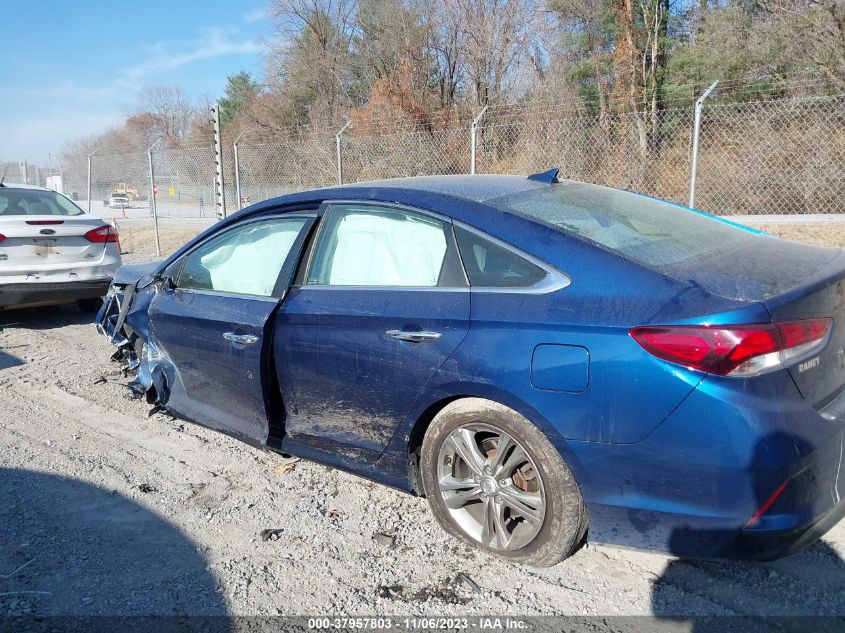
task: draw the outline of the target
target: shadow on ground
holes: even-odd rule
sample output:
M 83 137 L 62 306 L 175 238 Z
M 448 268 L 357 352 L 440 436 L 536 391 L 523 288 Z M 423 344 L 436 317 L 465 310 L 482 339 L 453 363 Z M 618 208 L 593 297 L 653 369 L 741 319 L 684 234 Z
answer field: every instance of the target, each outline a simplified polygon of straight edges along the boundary
M 75 480 L 26 470 L 0 468 L 0 616 L 30 618 L 34 616 L 186 616 L 190 615 L 227 616 L 227 605 L 217 591 L 217 583 L 206 562 L 189 538 L 178 529 L 146 508 L 116 493 Z M 215 631 L 227 630 L 224 617 L 216 619 Z
M 97 313 L 84 312 L 73 304 L 56 306 L 47 306 L 0 311 L 0 329 L 7 327 L 29 328 L 43 330 L 72 325 L 92 324 Z
M 835 550 L 823 541 L 816 541 L 798 553 L 770 562 L 724 562 L 684 559 L 672 561 L 653 585 L 652 608 L 655 616 L 690 621 L 692 625 L 685 630 L 697 633 L 716 631 L 797 631 L 832 632 L 845 631 L 845 563 Z M 804 467 L 789 480 L 789 484 L 771 507 L 773 513 L 816 498 L 838 493 L 840 446 L 834 446 L 832 451 L 818 440 L 811 441 L 794 433 L 777 432 L 760 439 L 748 468 L 752 489 L 758 507 L 771 504 L 772 477 L 766 477 L 765 466 L 773 456 L 777 465 L 780 459 L 800 459 Z M 697 543 L 713 549 L 717 545 L 731 546 L 739 539 L 737 530 L 714 531 L 680 528 L 671 535 L 670 551 L 687 551 Z

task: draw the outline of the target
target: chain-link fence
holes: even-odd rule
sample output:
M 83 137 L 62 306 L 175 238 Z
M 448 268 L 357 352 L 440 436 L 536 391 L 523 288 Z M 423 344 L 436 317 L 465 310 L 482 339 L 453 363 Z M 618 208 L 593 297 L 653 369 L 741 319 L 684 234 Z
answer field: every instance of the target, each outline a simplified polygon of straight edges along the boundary
M 826 97 L 784 101 L 717 105 L 704 108 L 701 127 L 696 207 L 719 214 L 843 213 L 845 207 L 845 97 Z
M 154 172 L 156 193 L 156 211 L 159 217 L 190 217 L 199 218 L 216 216 L 215 201 L 215 176 L 213 146 L 210 144 L 205 146 L 189 147 L 174 149 L 163 149 L 155 148 L 152 152 L 152 160 Z
M 600 117 L 554 118 L 533 119 L 523 116 L 516 119 L 501 121 L 493 119 L 480 127 L 478 145 L 478 173 L 531 173 L 558 167 L 562 178 L 578 180 L 631 190 L 685 203 L 689 183 L 690 143 L 693 126 L 693 111 L 670 110 L 659 112 L 651 119 L 639 113 Z
M 337 184 L 336 146 L 334 138 L 315 138 L 306 140 L 291 140 L 274 143 L 253 144 L 243 141 L 238 142 L 238 162 L 234 166 L 234 148 L 228 154 L 224 152 L 224 164 L 232 163 L 227 172 L 234 174 L 225 181 L 227 196 L 227 208 L 238 209 L 236 190 L 239 186 L 242 206 L 288 193 Z M 234 197 L 229 196 L 234 192 Z
M 719 214 L 754 214 L 841 213 L 845 190 L 845 95 L 734 104 L 709 103 L 703 107 L 699 140 L 696 208 Z M 480 117 L 476 131 L 476 172 L 527 174 L 558 166 L 563 177 L 632 190 L 684 204 L 688 202 L 695 114 L 693 108 L 660 111 L 652 115 L 633 113 L 599 116 L 565 116 L 547 108 L 491 108 Z M 288 193 L 345 182 L 418 175 L 471 173 L 471 126 L 373 133 L 371 127 L 357 134 L 353 124 L 336 137 L 338 130 L 308 131 L 307 136 L 274 142 L 256 142 L 245 136 L 223 143 L 224 189 L 227 211 Z M 195 218 L 213 221 L 220 209 L 215 208 L 215 158 L 211 145 L 175 148 L 159 147 L 113 155 L 93 154 L 90 172 L 93 211 L 121 218 L 151 218 L 153 210 L 149 201 L 155 190 L 156 211 L 159 218 Z M 73 175 L 74 188 L 84 192 L 79 174 Z
M 129 210 L 141 210 L 148 216 L 151 182 L 149 176 L 149 164 L 147 152 L 141 150 L 133 151 L 110 155 L 95 153 L 90 158 L 90 200 L 86 201 L 87 208 L 93 213 L 104 216 L 111 214 L 117 217 L 126 217 Z
M 342 145 L 342 160 L 344 181 L 353 182 L 407 176 L 446 174 L 465 174 L 470 172 L 470 129 L 448 129 L 363 136 L 344 135 Z

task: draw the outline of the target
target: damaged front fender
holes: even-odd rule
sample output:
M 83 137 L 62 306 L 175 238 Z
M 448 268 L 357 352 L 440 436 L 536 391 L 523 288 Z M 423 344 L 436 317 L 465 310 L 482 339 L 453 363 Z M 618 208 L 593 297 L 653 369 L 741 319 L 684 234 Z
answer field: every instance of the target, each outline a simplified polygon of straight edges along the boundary
M 145 396 L 148 403 L 156 405 L 165 410 L 170 394 L 170 388 L 176 378 L 174 365 L 160 347 L 152 335 L 149 319 L 149 307 L 156 294 L 162 290 L 158 284 L 149 280 L 142 280 L 147 283 L 138 282 L 123 284 L 117 282 L 113 283 L 95 320 L 97 331 L 109 339 L 112 344 L 118 348 L 110 359 L 120 364 L 124 374 L 132 379 L 127 385 L 136 397 Z

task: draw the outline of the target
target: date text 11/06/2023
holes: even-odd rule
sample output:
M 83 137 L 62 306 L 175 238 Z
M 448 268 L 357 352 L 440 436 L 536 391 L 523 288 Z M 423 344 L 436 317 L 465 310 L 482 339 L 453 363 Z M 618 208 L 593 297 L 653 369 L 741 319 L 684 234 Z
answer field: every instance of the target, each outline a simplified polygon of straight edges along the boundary
M 452 631 L 457 630 L 524 630 L 529 627 L 525 620 L 507 617 L 484 617 L 480 616 L 475 618 L 459 617 L 347 617 L 308 618 L 308 628 L 312 630 L 426 630 L 439 629 Z

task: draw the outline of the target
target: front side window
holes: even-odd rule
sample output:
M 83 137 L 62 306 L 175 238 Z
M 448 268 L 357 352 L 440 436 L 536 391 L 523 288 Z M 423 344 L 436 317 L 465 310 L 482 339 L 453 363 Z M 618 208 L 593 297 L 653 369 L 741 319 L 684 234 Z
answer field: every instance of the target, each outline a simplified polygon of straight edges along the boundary
M 331 207 L 326 215 L 307 278 L 306 284 L 348 286 L 382 286 L 433 287 L 438 285 L 447 249 L 446 224 L 439 220 L 404 210 L 361 205 Z
M 532 263 L 511 250 L 476 233 L 457 227 L 455 233 L 470 285 L 474 287 L 497 288 L 524 288 L 533 286 L 546 278 L 548 274 L 546 270 Z
M 203 244 L 187 256 L 177 283 L 177 288 L 224 292 L 268 297 L 272 295 L 282 267 L 307 219 L 301 218 L 276 218 L 268 220 L 250 223 L 227 231 Z

